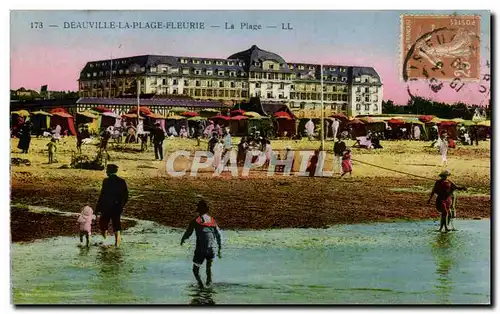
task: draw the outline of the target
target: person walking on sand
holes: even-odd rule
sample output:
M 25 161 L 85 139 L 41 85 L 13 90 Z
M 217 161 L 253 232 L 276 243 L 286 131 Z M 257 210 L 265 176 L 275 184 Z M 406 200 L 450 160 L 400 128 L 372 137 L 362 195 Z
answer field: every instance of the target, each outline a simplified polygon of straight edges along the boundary
M 309 174 L 309 177 L 314 177 L 315 175 L 317 164 L 319 160 L 319 155 L 320 151 L 319 150 L 315 150 L 314 154 L 311 158 L 309 164 L 309 165 L 306 169 L 306 170 Z
M 334 163 L 332 169 L 335 171 L 337 168 L 340 175 L 342 172 L 342 160 L 343 154 L 347 147 L 346 146 L 345 142 L 343 142 L 340 136 L 339 136 L 333 147 L 334 155 Z
M 153 140 L 155 155 L 155 160 L 163 160 L 163 142 L 165 139 L 165 134 L 159 123 L 157 123 L 153 131 Z
M 51 164 L 54 162 L 54 156 L 56 151 L 57 153 L 56 139 L 54 138 L 52 138 L 50 142 L 47 144 L 48 150 L 48 163 Z
M 191 221 L 181 240 L 181 247 L 187 239 L 189 239 L 194 230 L 196 234 L 196 246 L 193 259 L 193 266 L 192 270 L 195 278 L 200 288 L 204 288 L 199 272 L 200 268 L 205 260 L 207 260 L 206 269 L 206 273 L 207 277 L 205 285 L 210 286 L 212 282 L 212 269 L 213 260 L 215 257 L 215 242 L 217 242 L 218 252 L 218 257 L 221 258 L 221 234 L 214 218 L 208 215 L 209 209 L 208 205 L 205 200 L 200 200 L 197 205 L 198 217 Z
M 310 142 L 312 140 L 314 136 L 314 132 L 315 126 L 313 121 L 311 120 L 313 119 L 309 119 L 309 121 L 305 124 L 305 128 L 307 136 Z
M 120 235 L 121 229 L 121 215 L 129 197 L 128 189 L 125 180 L 117 176 L 118 166 L 110 163 L 107 167 L 106 172 L 108 177 L 103 180 L 101 192 L 96 207 L 96 213 L 100 213 L 99 226 L 105 240 L 110 220 L 113 226 L 113 230 L 115 235 L 115 246 L 119 247 L 121 239 Z
M 222 140 L 221 140 L 215 145 L 214 150 L 214 154 L 213 169 L 215 170 L 221 166 L 222 156 L 222 155 L 224 151 L 224 145 Z
M 342 160 L 342 172 L 341 176 L 342 178 L 345 174 L 349 173 L 349 176 L 352 176 L 352 163 L 351 159 L 352 157 L 350 149 L 346 149 L 343 155 Z
M 448 144 L 448 140 L 446 134 L 444 133 L 441 138 L 440 142 L 439 143 L 439 150 L 441 154 L 441 163 L 443 166 L 447 165 L 447 160 Z
M 440 226 L 439 231 L 440 233 L 444 227 L 446 233 L 449 231 L 448 225 L 451 206 L 452 206 L 452 195 L 455 190 L 467 190 L 466 187 L 459 187 L 452 182 L 447 178 L 452 174 L 447 170 L 443 170 L 439 175 L 440 179 L 436 181 L 433 188 L 430 196 L 427 202 L 429 205 L 435 193 L 437 195 L 436 200 L 436 208 L 440 215 Z

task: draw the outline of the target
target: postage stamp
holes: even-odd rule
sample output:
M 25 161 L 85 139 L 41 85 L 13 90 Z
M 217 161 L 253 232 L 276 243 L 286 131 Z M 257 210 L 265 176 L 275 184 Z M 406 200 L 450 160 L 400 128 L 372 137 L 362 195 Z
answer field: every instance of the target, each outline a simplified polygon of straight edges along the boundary
M 401 39 L 402 77 L 404 81 L 419 79 L 427 79 L 452 80 L 456 78 L 463 80 L 478 80 L 480 75 L 480 16 L 476 15 L 401 15 Z

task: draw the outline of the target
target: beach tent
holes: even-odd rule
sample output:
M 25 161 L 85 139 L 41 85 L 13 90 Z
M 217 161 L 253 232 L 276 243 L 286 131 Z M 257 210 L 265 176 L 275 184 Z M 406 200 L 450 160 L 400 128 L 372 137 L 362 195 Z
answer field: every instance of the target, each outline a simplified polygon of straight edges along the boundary
M 293 117 L 287 112 L 283 111 L 279 111 L 274 114 L 275 120 L 276 125 L 274 126 L 277 136 L 282 137 L 285 135 L 285 131 L 287 136 L 294 136 L 296 133 L 296 121 L 295 117 Z
M 211 117 L 208 119 L 214 121 L 215 124 L 219 124 L 219 126 L 224 127 L 228 127 L 229 125 L 230 117 L 228 116 L 226 116 L 219 114 L 218 115 Z
M 33 125 L 33 130 L 32 128 L 33 133 L 37 135 L 42 135 L 44 131 L 45 132 L 50 130 L 50 120 L 51 114 L 41 110 L 37 111 L 31 112 L 31 116 L 30 121 L 31 121 Z
M 449 137 L 455 140 L 458 138 L 457 122 L 449 120 L 447 121 L 441 121 L 438 125 L 438 129 L 440 136 L 444 130 L 445 131 L 446 131 Z
M 98 132 L 99 124 L 98 125 L 99 119 L 99 114 L 96 112 L 92 112 L 89 110 L 87 110 L 82 112 L 78 112 L 76 115 L 76 123 L 77 127 L 82 124 L 87 124 L 89 127 L 89 132 L 94 134 Z
M 248 129 L 248 121 L 249 117 L 241 115 L 239 115 L 231 117 L 230 126 L 230 130 L 231 134 L 239 136 L 247 135 Z
M 62 135 L 66 130 L 69 136 L 70 135 L 76 135 L 74 120 L 73 116 L 67 112 L 64 108 L 54 108 L 56 109 L 52 109 L 50 113 L 52 114 L 51 121 L 50 126 L 51 124 L 51 128 L 55 128 L 58 125 L 62 126 L 61 127 L 61 131 Z

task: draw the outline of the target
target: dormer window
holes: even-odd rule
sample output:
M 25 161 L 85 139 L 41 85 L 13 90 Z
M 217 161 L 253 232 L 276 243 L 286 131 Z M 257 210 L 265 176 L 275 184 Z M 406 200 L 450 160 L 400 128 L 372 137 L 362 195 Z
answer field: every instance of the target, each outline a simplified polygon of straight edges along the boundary
M 314 70 L 314 66 L 309 66 L 309 70 Z
M 213 75 L 213 71 L 211 70 L 207 70 L 206 73 L 206 75 Z
M 200 75 L 201 73 L 201 71 L 200 70 L 196 70 L 194 71 L 196 75 Z
M 346 68 L 341 68 L 340 71 L 342 72 L 346 72 Z
M 217 66 L 218 65 L 222 65 L 222 61 L 216 61 Z
M 193 64 L 198 64 L 201 62 L 198 60 L 193 60 Z
M 299 67 L 299 70 L 304 70 L 304 66 L 303 65 L 299 65 L 298 69 Z
M 231 78 L 232 77 L 236 76 L 236 72 L 232 71 L 230 73 Z
M 366 77 L 364 80 L 365 83 L 368 83 L 369 81 L 368 77 L 367 79 Z
M 232 61 L 228 62 L 229 67 L 230 66 L 233 66 L 235 64 L 233 63 L 235 62 Z
M 220 76 L 224 76 L 224 71 L 218 71 L 218 75 Z
M 91 76 L 91 74 L 89 73 L 87 73 L 87 77 L 90 78 Z
M 182 59 L 179 61 L 183 64 L 186 64 L 187 62 L 187 60 L 186 59 Z
M 99 73 L 100 76 L 103 76 L 104 74 L 103 70 L 102 72 L 101 70 Z
M 211 64 L 211 61 L 210 60 L 206 60 L 205 59 L 204 64 L 209 65 Z
M 342 82 L 346 82 L 347 80 L 347 78 L 346 77 L 342 77 Z
M 358 77 L 356 77 L 355 80 L 355 82 L 359 82 L 362 80 Z
M 290 64 L 288 64 L 289 69 L 294 69 L 294 66 Z
M 91 68 L 95 67 L 94 66 L 91 62 L 90 67 Z

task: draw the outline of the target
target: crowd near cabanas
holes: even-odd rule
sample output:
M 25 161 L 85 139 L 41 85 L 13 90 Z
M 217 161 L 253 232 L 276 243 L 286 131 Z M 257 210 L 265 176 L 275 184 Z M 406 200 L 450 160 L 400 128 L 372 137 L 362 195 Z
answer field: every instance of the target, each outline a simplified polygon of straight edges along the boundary
M 196 101 L 196 106 L 187 106 L 185 100 L 146 100 L 138 107 L 133 105 L 136 99 L 120 100 L 128 106 L 126 110 L 118 110 L 117 100 L 103 98 L 91 106 L 84 106 L 72 114 L 62 107 L 44 111 L 39 109 L 33 111 L 19 110 L 11 112 L 11 134 L 16 137 L 19 129 L 29 120 L 32 135 L 56 134 L 60 136 L 75 136 L 82 125 L 91 135 L 102 136 L 103 130 L 113 129 L 118 132 L 127 133 L 132 128 L 134 134 L 148 134 L 158 126 L 169 137 L 210 137 L 214 132 L 221 136 L 227 129 L 232 135 L 270 138 L 297 139 L 304 137 L 314 139 L 343 137 L 358 141 L 366 139 L 385 140 L 436 140 L 444 133 L 451 139 L 467 144 L 477 140 L 483 140 L 491 136 L 491 121 L 483 119 L 468 120 L 460 118 L 445 119 L 431 115 L 372 115 L 348 116 L 342 113 L 330 113 L 322 118 L 315 110 L 301 110 L 301 114 L 294 114 L 286 104 L 275 102 L 262 102 L 257 98 L 252 98 L 249 102 L 236 104 L 231 107 L 217 107 L 209 101 Z M 90 104 L 93 99 L 81 99 L 76 103 Z M 168 104 L 168 107 L 158 107 L 161 102 Z

